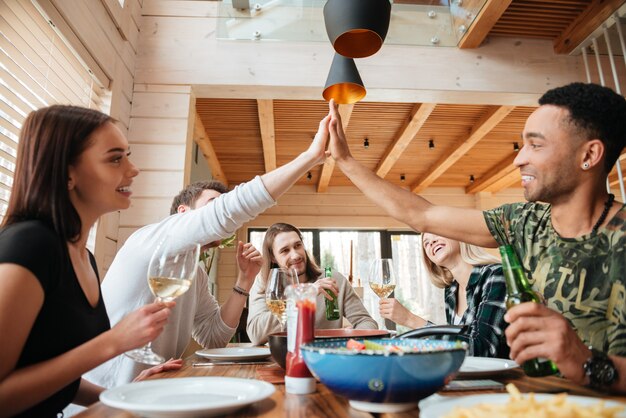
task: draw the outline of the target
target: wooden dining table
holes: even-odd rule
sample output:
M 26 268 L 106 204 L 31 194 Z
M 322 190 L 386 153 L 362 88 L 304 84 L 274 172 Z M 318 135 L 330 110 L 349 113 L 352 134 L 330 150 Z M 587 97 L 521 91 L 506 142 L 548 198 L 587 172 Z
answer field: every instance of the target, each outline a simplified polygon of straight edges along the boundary
M 335 394 L 324 385 L 318 382 L 316 392 L 309 395 L 295 395 L 286 393 L 284 384 L 275 384 L 276 390 L 272 396 L 232 413 L 228 413 L 228 417 L 296 417 L 369 418 L 373 417 L 392 418 L 419 417 L 419 408 L 400 413 L 390 413 L 372 414 L 351 408 L 346 398 Z M 514 383 L 520 392 L 551 393 L 565 392 L 571 395 L 586 396 L 626 403 L 626 396 L 618 396 L 599 392 L 573 383 L 566 379 L 554 376 L 539 378 L 528 377 L 519 369 L 514 369 L 505 373 L 487 377 L 502 383 Z M 216 376 L 257 379 L 257 369 L 277 367 L 264 361 L 257 364 L 234 364 L 194 367 L 194 363 L 207 362 L 207 359 L 193 355 L 185 359 L 182 369 L 176 371 L 161 373 L 152 377 L 156 379 L 201 376 Z M 94 404 L 75 417 L 80 418 L 133 418 L 138 416 L 125 410 L 111 408 L 99 402 Z M 455 397 L 470 395 L 496 393 L 507 393 L 502 391 L 487 390 L 469 391 L 440 391 L 439 395 Z

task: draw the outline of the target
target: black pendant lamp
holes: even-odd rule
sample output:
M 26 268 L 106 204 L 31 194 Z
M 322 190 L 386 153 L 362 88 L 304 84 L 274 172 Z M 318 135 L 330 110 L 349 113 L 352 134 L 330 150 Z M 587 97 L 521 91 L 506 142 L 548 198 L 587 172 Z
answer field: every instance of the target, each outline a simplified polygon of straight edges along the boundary
M 370 56 L 377 52 L 382 46 L 389 27 L 391 11 L 391 5 L 389 0 L 328 0 L 323 9 L 324 18 L 327 34 L 336 52 L 346 57 L 353 58 L 361 58 Z
M 358 102 L 366 95 L 366 91 L 353 59 L 345 57 L 339 54 L 335 54 L 325 86 L 323 93 L 323 97 L 327 101 L 334 99 L 337 104 L 352 104 Z

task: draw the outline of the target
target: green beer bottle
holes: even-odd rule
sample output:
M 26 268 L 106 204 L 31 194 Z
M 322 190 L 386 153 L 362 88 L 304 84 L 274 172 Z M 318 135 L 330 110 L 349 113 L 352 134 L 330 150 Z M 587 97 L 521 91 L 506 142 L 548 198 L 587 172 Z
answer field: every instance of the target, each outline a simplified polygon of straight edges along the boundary
M 528 281 L 515 252 L 511 245 L 499 246 L 502 262 L 502 266 L 506 283 L 507 293 L 505 302 L 508 309 L 525 302 L 542 303 L 540 296 L 533 291 Z M 552 375 L 558 372 L 556 365 L 548 359 L 536 358 L 526 361 L 522 366 L 523 370 L 528 376 L 537 377 Z
M 334 292 L 330 290 L 325 290 L 332 296 L 332 300 L 325 298 L 325 304 L 326 320 L 336 320 L 340 319 L 340 315 L 338 303 L 337 296 Z M 325 268 L 325 277 L 328 278 L 332 277 L 332 268 L 329 266 Z

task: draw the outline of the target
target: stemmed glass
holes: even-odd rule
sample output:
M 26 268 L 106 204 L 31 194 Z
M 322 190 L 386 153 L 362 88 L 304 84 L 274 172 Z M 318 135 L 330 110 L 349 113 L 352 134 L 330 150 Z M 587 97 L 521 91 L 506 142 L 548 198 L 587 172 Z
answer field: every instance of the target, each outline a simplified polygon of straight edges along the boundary
M 295 269 L 271 268 L 270 270 L 265 295 L 266 304 L 269 310 L 280 323 L 282 329 L 284 329 L 286 318 L 286 301 L 285 290 L 287 286 L 298 283 L 298 277 Z
M 387 258 L 383 259 L 377 259 L 373 261 L 370 267 L 369 278 L 369 285 L 373 292 L 381 299 L 386 298 L 394 291 L 396 284 L 396 279 L 394 271 L 392 259 Z M 383 322 L 382 329 L 386 329 Z
M 158 302 L 166 302 L 174 300 L 188 290 L 197 272 L 197 265 L 200 254 L 200 245 L 196 244 L 184 246 L 169 237 L 159 243 L 150 260 L 148 271 L 148 286 Z M 143 347 L 124 353 L 137 362 L 150 365 L 157 365 L 164 362 L 165 358 L 153 352 L 150 342 Z

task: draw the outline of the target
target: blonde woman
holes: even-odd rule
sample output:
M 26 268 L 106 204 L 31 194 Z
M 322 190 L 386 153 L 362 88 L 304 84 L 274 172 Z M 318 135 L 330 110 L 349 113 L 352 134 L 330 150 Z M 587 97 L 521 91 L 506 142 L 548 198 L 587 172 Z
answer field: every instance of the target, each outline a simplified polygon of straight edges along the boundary
M 445 288 L 446 318 L 449 325 L 467 325 L 470 332 L 454 337 L 467 342 L 469 347 L 468 354 L 474 356 L 508 358 L 508 348 L 504 334 L 505 322 L 503 318 L 506 311 L 504 300 L 506 293 L 506 287 L 500 261 L 479 247 L 427 233 L 422 235 L 423 260 L 431 281 L 436 287 Z M 380 304 L 380 313 L 382 317 L 411 328 L 417 328 L 430 324 L 426 320 L 412 313 L 395 299 L 381 299 Z

